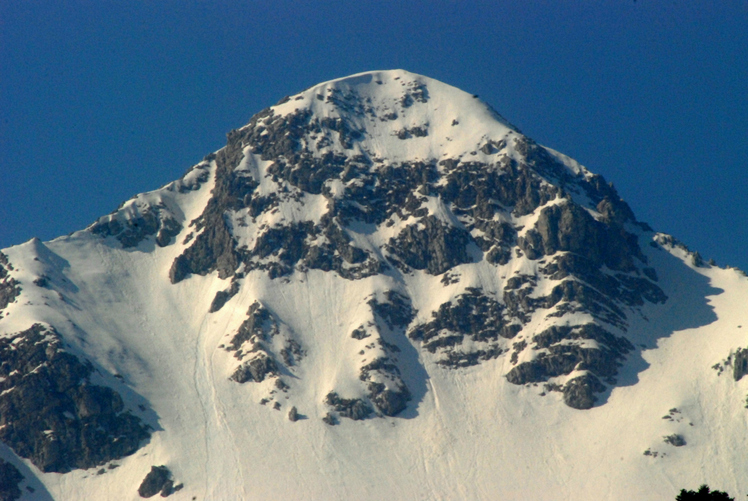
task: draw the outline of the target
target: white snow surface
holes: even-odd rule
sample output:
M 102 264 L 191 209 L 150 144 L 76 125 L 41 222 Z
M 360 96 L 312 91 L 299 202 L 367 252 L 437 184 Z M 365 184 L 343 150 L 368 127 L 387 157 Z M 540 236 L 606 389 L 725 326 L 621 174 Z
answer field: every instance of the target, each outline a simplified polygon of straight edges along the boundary
M 133 212 L 140 203 L 163 203 L 185 226 L 172 245 L 157 249 L 149 239 L 135 248 L 122 249 L 113 238 L 103 239 L 85 231 L 44 243 L 34 240 L 4 250 L 24 291 L 0 321 L 0 336 L 18 332 L 39 321 L 56 327 L 72 351 L 125 380 L 102 377 L 101 382 L 121 392 L 130 408 L 155 428 L 150 441 L 131 456 L 113 462 L 120 466 L 97 476 L 96 469 L 44 474 L 2 445 L 0 456 L 22 468 L 35 492 L 24 491 L 23 499 L 92 499 L 137 500 L 137 487 L 153 465 L 166 465 L 184 488 L 169 497 L 176 500 L 296 499 L 425 500 L 652 500 L 673 499 L 679 490 L 706 483 L 739 498 L 748 492 L 745 452 L 748 435 L 748 377 L 736 383 L 728 370 L 720 375 L 711 367 L 748 342 L 748 278 L 737 270 L 692 266 L 692 256 L 677 246 L 663 250 L 641 245 L 669 299 L 664 305 L 646 305 L 641 316 L 630 316 L 627 338 L 646 347 L 640 358 L 628 359 L 605 403 L 583 412 L 564 406 L 559 392 L 541 396 L 543 387 L 510 385 L 504 377 L 512 367 L 507 356 L 462 369 L 445 369 L 406 337 L 387 339 L 402 349 L 398 356 L 413 398 L 402 415 L 325 425 L 321 419 L 328 411 L 322 400 L 330 390 L 354 395 L 360 365 L 375 352 L 358 355 L 363 341 L 351 338 L 351 330 L 372 320 L 367 298 L 391 289 L 408 291 L 420 320 L 471 284 L 500 294 L 506 276 L 534 271 L 528 259 L 503 268 L 480 262 L 455 268 L 463 276 L 459 287 L 442 285 L 439 278 L 417 271 L 398 282 L 384 274 L 353 281 L 315 270 L 273 280 L 258 269 L 247 274 L 238 293 L 217 313 L 207 313 L 215 294 L 229 285 L 214 273 L 170 284 L 169 266 L 186 246 L 187 223 L 200 215 L 211 194 L 213 177 L 198 189 L 179 194 L 167 187 L 135 199 L 119 210 Z M 371 103 L 378 116 L 397 110 L 397 119 L 385 121 L 365 115 L 352 117 L 370 133 L 360 146 L 388 161 L 486 156 L 478 149 L 488 139 L 497 141 L 520 133 L 479 99 L 435 80 L 399 70 L 364 73 L 314 86 L 273 109 L 280 115 L 305 105 L 323 117 L 333 109 L 315 96 L 338 91 Z M 307 356 L 283 379 L 291 386 L 284 394 L 270 382 L 238 384 L 228 378 L 239 362 L 224 348 L 256 300 L 271 310 L 289 336 L 297 336 Z M 239 243 L 251 246 L 261 225 L 319 219 L 326 206 L 322 195 L 306 195 L 302 201 L 284 201 L 277 212 L 240 228 L 240 212 L 231 216 Z M 352 234 L 358 246 L 374 251 L 398 231 L 398 222 L 385 233 L 364 226 Z M 429 90 L 429 105 L 414 104 L 404 111 L 395 105 L 403 89 L 421 83 Z M 261 182 L 260 190 L 272 190 L 263 174 L 268 164 L 248 153 L 241 166 Z M 399 140 L 395 131 L 418 126 L 428 127 L 428 136 Z M 577 176 L 588 171 L 561 153 L 551 152 Z M 686 438 L 686 447 L 665 444 L 662 437 L 676 433 Z M 52 288 L 35 287 L 33 280 L 43 274 L 51 278 Z M 438 199 L 428 201 L 429 212 L 443 218 Z M 286 418 L 292 404 L 304 417 L 295 423 Z M 139 397 L 146 400 L 153 412 L 138 412 Z M 662 419 L 676 408 L 674 419 Z

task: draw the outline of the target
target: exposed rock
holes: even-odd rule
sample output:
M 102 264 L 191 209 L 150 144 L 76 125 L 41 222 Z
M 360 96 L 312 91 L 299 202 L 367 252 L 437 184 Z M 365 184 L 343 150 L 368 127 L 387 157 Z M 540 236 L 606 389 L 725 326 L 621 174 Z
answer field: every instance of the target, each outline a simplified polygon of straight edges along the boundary
M 234 351 L 239 350 L 244 343 L 253 339 L 260 341 L 274 335 L 278 332 L 278 327 L 276 322 L 269 311 L 258 302 L 256 301 L 248 308 L 247 317 L 241 325 L 231 340 L 229 349 Z
M 335 392 L 329 392 L 325 398 L 325 404 L 330 406 L 343 417 L 349 418 L 353 420 L 363 420 L 370 416 L 373 411 L 370 406 L 361 399 L 357 398 L 351 399 L 346 399 L 342 398 Z
M 55 329 L 36 324 L 27 330 L 0 340 L 0 439 L 22 457 L 30 459 L 41 471 L 63 473 L 77 468 L 86 469 L 132 454 L 150 434 L 146 425 L 124 408 L 121 396 L 111 388 L 90 384 L 90 377 L 94 369 L 90 363 L 82 361 L 62 348 L 62 341 Z
M 361 340 L 371 336 L 367 333 L 363 326 L 361 326 L 353 331 L 352 330 L 351 337 L 354 339 Z
M 733 362 L 733 372 L 734 380 L 739 381 L 743 376 L 748 374 L 748 349 L 738 349 L 734 356 Z
M 119 240 L 123 248 L 130 248 L 135 247 L 141 242 L 150 236 L 156 235 L 155 241 L 161 248 L 171 244 L 171 239 L 180 233 L 182 229 L 181 223 L 175 219 L 164 205 L 160 204 L 146 206 L 142 208 L 135 202 L 133 205 L 136 209 L 136 215 L 121 215 L 116 212 L 111 215 L 102 218 L 89 228 L 92 233 L 104 237 L 112 236 Z
M 575 378 L 566 383 L 563 388 L 563 394 L 564 402 L 570 407 L 581 410 L 592 408 L 597 400 L 594 394 L 605 391 L 605 386 L 600 382 L 598 378 L 591 374 L 587 374 Z
M 338 419 L 333 414 L 328 412 L 322 419 L 322 421 L 331 426 L 333 426 L 339 424 Z
M 685 446 L 686 442 L 683 436 L 678 434 L 674 434 L 663 437 L 663 441 L 668 444 L 678 447 Z
M 439 351 L 446 353 L 446 357 L 438 362 L 442 365 L 452 367 L 462 367 L 476 364 L 483 360 L 494 358 L 504 351 L 495 344 L 500 337 L 511 338 L 517 333 L 517 326 L 507 324 L 503 317 L 504 307 L 501 303 L 483 294 L 480 289 L 470 288 L 466 294 L 461 294 L 451 302 L 442 304 L 437 311 L 432 312 L 433 321 L 415 327 L 409 334 L 412 339 L 422 341 L 422 346 L 432 353 Z M 474 349 L 468 352 L 455 351 L 451 349 L 462 344 L 466 336 L 476 343 L 490 343 L 486 349 Z
M 530 259 L 537 259 L 544 255 L 552 255 L 559 251 L 566 251 L 581 255 L 590 260 L 597 267 L 604 264 L 613 270 L 630 271 L 635 269 L 634 257 L 644 260 L 636 237 L 615 226 L 609 226 L 597 221 L 583 208 L 573 203 L 565 203 L 543 208 L 534 229 L 530 230 L 519 241 L 520 246 Z
M 445 224 L 433 216 L 427 216 L 419 220 L 418 224 L 408 226 L 402 230 L 398 236 L 391 239 L 387 245 L 388 252 L 397 257 L 404 263 L 413 269 L 424 270 L 431 275 L 439 275 L 457 265 L 472 262 L 467 251 L 467 246 L 472 240 L 468 232 L 459 228 Z
M 394 416 L 398 414 L 406 408 L 408 401 L 412 399 L 410 393 L 405 385 L 400 386 L 399 390 L 388 389 L 384 384 L 372 382 L 368 385 L 369 392 L 368 396 L 380 412 L 387 416 Z
M 413 309 L 409 298 L 395 291 L 390 290 L 385 293 L 385 302 L 380 302 L 375 298 L 370 299 L 368 303 L 379 316 L 384 319 L 388 326 L 392 329 L 396 327 L 405 327 L 411 322 L 415 315 L 415 311 Z
M 234 296 L 239 292 L 239 283 L 233 279 L 230 286 L 227 290 L 218 291 L 211 304 L 209 309 L 209 313 L 217 312 Z
M 21 292 L 21 288 L 18 281 L 9 276 L 8 271 L 13 269 L 11 264 L 10 264 L 6 255 L 0 252 L 0 312 L 6 308 L 8 304 L 14 302 Z
M 247 201 L 258 184 L 255 180 L 234 170 L 243 157 L 243 145 L 235 130 L 228 135 L 228 145 L 216 154 L 216 179 L 211 198 L 200 216 L 189 224 L 199 230 L 203 230 L 194 240 L 191 246 L 175 259 L 169 273 L 171 283 L 178 283 L 192 273 L 203 276 L 217 270 L 220 278 L 225 279 L 233 274 L 239 263 L 235 249 L 236 244 L 224 216 L 226 210 L 237 210 L 245 207 Z
M 292 422 L 296 422 L 299 418 L 299 414 L 296 407 L 292 406 L 288 414 L 288 419 Z
M 167 497 L 174 492 L 174 486 L 171 473 L 167 466 L 153 466 L 142 482 L 138 489 L 138 494 L 143 498 L 149 498 L 159 493 L 161 494 L 161 497 Z
M 239 383 L 244 383 L 250 381 L 261 382 L 268 377 L 278 374 L 278 369 L 274 360 L 264 353 L 258 353 L 255 357 L 239 366 L 230 377 L 230 379 Z
M 548 350 L 539 354 L 532 361 L 524 362 L 514 367 L 506 376 L 508 381 L 514 384 L 523 384 L 546 381 L 550 378 L 569 374 L 575 370 L 588 370 L 597 376 L 605 378 L 611 378 L 616 375 L 620 363 L 634 347 L 629 341 L 622 337 L 615 337 L 597 324 L 586 324 L 581 326 L 554 326 L 549 328 L 532 338 L 535 348 Z M 583 347 L 582 342 L 587 340 L 596 341 L 600 347 L 596 348 Z
M 20 498 L 22 494 L 19 484 L 24 480 L 24 477 L 16 467 L 10 463 L 0 458 L 0 501 L 14 501 Z

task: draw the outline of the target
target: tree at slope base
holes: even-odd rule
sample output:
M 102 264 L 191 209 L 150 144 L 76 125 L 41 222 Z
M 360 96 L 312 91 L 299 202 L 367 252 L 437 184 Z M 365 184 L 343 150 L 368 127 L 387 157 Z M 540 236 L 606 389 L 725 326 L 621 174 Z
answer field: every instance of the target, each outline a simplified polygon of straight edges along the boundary
M 710 488 L 705 484 L 700 486 L 699 491 L 693 491 L 682 489 L 679 495 L 676 497 L 676 501 L 734 501 L 734 498 L 730 497 L 726 492 L 715 490 L 710 492 Z

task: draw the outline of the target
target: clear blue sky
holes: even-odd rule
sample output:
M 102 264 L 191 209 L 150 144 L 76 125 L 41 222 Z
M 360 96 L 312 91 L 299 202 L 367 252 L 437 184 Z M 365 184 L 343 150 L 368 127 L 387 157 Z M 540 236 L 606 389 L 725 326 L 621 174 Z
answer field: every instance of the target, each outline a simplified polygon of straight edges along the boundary
M 366 70 L 401 68 L 435 78 L 479 95 L 536 141 L 566 153 L 614 183 L 640 220 L 675 236 L 707 257 L 748 270 L 748 0 L 473 1 L 187 1 L 67 1 L 1 0 L 0 5 L 0 249 L 38 236 L 45 240 L 81 229 L 138 192 L 152 190 L 178 177 L 190 166 L 225 144 L 225 133 L 246 123 L 255 112 L 316 83 Z

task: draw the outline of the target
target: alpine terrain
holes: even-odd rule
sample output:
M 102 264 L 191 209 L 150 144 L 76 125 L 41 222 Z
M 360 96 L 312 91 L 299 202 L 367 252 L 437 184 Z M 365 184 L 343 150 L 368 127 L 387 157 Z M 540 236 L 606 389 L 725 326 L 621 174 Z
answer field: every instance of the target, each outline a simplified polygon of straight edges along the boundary
M 533 142 L 479 98 L 435 80 L 399 70 L 364 73 L 316 85 L 256 114 L 247 125 L 229 133 L 227 145 L 192 167 L 182 178 L 152 192 L 137 195 L 84 230 L 46 242 L 36 239 L 1 251 L 0 270 L 0 495 L 4 499 L 133 500 L 162 495 L 176 500 L 297 499 L 664 500 L 705 483 L 739 497 L 748 493 L 746 442 L 748 435 L 748 279 L 741 271 L 708 263 L 675 239 L 639 221 L 611 184 L 565 155 Z

